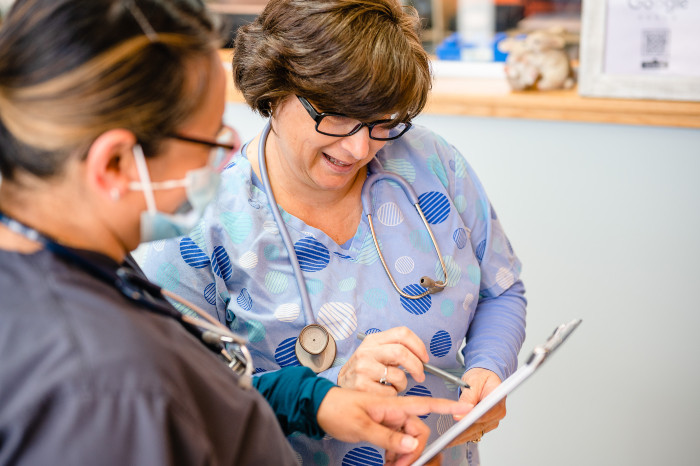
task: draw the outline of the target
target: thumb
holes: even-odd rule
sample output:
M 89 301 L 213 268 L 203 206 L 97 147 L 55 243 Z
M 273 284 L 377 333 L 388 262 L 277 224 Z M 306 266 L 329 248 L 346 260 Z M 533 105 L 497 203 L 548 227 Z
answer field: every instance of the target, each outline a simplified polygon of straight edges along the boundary
M 475 406 L 476 405 L 468 402 L 461 402 L 462 406 L 463 406 L 464 410 L 463 412 L 453 414 L 453 420 L 458 421 L 465 417 L 466 414 L 472 410 Z

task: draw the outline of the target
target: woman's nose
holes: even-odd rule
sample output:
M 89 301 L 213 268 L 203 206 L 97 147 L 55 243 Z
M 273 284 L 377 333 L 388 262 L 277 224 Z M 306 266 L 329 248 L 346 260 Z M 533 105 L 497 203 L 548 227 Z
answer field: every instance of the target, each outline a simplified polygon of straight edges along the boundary
M 371 140 L 369 136 L 369 127 L 362 127 L 358 132 L 352 135 L 343 137 L 341 143 L 346 150 L 357 160 L 361 160 L 365 158 L 369 155 Z

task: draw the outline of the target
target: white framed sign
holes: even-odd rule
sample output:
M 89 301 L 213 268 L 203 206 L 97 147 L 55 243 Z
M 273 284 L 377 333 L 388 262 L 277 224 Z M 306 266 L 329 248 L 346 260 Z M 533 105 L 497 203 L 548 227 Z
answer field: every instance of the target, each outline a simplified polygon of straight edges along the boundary
M 584 0 L 582 7 L 581 48 L 579 74 L 579 92 L 581 96 L 700 101 L 700 0 Z

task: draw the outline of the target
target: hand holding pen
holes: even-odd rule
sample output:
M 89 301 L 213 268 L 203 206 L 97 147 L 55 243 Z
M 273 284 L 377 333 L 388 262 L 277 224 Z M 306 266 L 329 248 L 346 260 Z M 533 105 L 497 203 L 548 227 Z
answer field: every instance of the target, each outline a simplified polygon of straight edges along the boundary
M 422 363 L 429 361 L 429 353 L 423 341 L 411 329 L 402 326 L 369 335 L 355 349 L 338 373 L 338 384 L 342 387 L 371 392 L 388 396 L 398 394 L 407 388 L 409 375 L 419 383 L 425 380 L 426 375 Z
M 468 384 L 459 378 L 441 369 L 430 364 L 421 361 L 424 371 L 440 377 L 447 381 L 455 384 L 463 388 L 467 389 L 471 388 Z M 385 385 L 391 384 L 389 377 L 389 367 L 385 365 L 385 372 L 378 382 Z M 364 340 L 366 336 L 364 333 L 357 333 L 357 339 Z

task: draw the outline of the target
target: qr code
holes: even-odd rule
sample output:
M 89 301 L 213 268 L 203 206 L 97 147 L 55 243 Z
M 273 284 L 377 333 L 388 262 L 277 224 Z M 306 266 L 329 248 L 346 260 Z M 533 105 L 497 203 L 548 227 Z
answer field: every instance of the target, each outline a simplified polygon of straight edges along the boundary
M 655 29 L 653 30 L 643 30 L 642 33 L 643 37 L 642 46 L 642 54 L 646 56 L 653 55 L 666 55 L 669 41 L 670 31 L 667 29 Z

